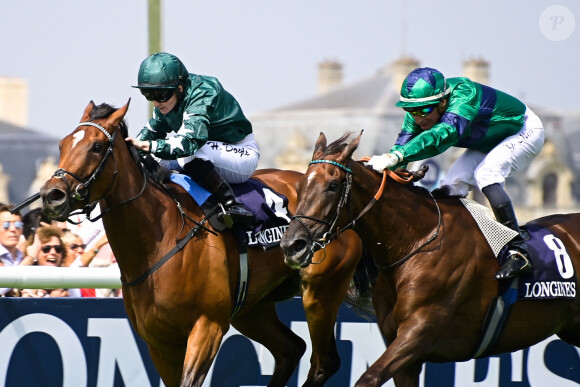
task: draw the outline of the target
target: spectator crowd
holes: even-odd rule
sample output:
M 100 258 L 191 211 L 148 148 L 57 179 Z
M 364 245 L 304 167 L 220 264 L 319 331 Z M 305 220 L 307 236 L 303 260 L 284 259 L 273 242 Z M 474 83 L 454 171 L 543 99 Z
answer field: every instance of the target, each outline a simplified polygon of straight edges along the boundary
M 77 223 L 50 221 L 39 208 L 33 209 L 24 214 L 9 212 L 13 205 L 5 203 L 0 203 L 0 268 L 9 266 L 30 265 L 58 267 L 86 267 L 88 271 L 92 267 L 113 267 L 117 265 L 100 220 L 93 223 L 88 221 Z M 0 288 L 0 297 L 122 297 L 120 289 L 22 289 Z

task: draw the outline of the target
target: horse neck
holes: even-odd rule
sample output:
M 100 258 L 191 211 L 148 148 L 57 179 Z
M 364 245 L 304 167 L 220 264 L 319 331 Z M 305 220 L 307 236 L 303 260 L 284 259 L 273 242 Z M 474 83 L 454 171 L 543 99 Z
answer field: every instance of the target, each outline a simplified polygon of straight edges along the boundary
M 366 245 L 376 249 L 383 255 L 386 248 L 388 252 L 389 259 L 395 260 L 404 256 L 429 237 L 437 224 L 438 217 L 433 202 L 426 192 L 395 181 L 391 178 L 387 178 L 383 193 L 366 215 L 356 222 L 355 229 Z M 381 184 L 381 176 L 357 163 L 353 170 L 353 178 L 352 199 L 354 211 L 359 214 L 377 193 Z
M 127 147 L 120 145 L 114 155 L 118 174 L 110 192 L 99 202 L 103 216 L 103 222 L 110 245 L 123 272 L 143 271 L 145 267 L 149 265 L 148 261 L 154 259 L 155 244 L 162 238 L 165 232 L 169 234 L 174 232 L 172 224 L 164 228 L 162 221 L 164 213 L 175 211 L 175 205 L 171 197 L 162 192 L 156 185 L 144 177 L 140 169 L 135 162 Z

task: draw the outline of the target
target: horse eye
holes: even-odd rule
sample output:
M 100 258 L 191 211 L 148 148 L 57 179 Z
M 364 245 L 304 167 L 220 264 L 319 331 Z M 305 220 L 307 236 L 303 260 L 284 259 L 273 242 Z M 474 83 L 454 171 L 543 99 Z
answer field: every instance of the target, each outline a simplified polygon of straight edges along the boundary
M 103 149 L 103 144 L 99 142 L 97 142 L 93 144 L 91 151 L 98 153 L 100 153 Z
M 336 191 L 336 190 L 338 186 L 337 182 L 335 181 L 331 181 L 328 185 L 328 186 L 327 190 L 330 191 Z

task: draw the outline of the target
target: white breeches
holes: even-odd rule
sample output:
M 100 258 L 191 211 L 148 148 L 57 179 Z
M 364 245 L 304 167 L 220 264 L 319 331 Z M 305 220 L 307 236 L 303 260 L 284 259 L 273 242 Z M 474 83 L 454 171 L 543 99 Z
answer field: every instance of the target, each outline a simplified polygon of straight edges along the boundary
M 465 197 L 472 187 L 482 188 L 495 183 L 499 183 L 503 185 L 506 179 L 529 165 L 542 149 L 545 135 L 542 123 L 536 114 L 528 108 L 526 108 L 524 123 L 519 132 L 505 139 L 488 153 L 468 149 L 457 159 L 441 182 L 441 186 L 448 185 L 451 189 L 451 194 Z
M 170 169 L 181 171 L 183 166 L 195 158 L 212 161 L 218 173 L 229 183 L 235 184 L 244 182 L 253 174 L 257 167 L 260 155 L 258 146 L 252 133 L 239 142 L 234 144 L 225 143 L 218 141 L 209 141 L 197 151 L 194 155 L 174 160 L 163 160 L 159 162 Z

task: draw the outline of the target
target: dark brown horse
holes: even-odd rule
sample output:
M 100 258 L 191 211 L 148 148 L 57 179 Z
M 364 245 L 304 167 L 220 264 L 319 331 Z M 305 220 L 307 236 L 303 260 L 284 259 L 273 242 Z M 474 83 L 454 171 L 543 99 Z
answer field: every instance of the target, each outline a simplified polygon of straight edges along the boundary
M 185 191 L 174 183 L 161 184 L 148 174 L 135 149 L 126 145 L 127 129 L 124 119 L 129 104 L 117 110 L 105 104 L 96 106 L 90 101 L 77 128 L 61 140 L 59 168 L 41 189 L 43 211 L 53 219 L 66 220 L 73 211 L 89 209 L 91 204 L 99 203 L 107 236 L 121 271 L 125 308 L 133 327 L 147 343 L 154 363 L 166 386 L 201 386 L 220 346 L 223 336 L 231 325 L 244 335 L 262 344 L 272 352 L 276 363 L 269 386 L 284 386 L 294 371 L 305 350 L 305 342 L 279 321 L 274 303 L 302 293 L 313 344 L 312 366 L 306 385 L 320 386 L 338 369 L 339 361 L 334 338 L 334 322 L 351 277 L 360 258 L 361 244 L 355 233 L 347 234 L 327 249 L 324 263 L 302 270 L 290 269 L 284 262 L 280 247 L 265 251 L 260 248 L 248 249 L 247 297 L 241 309 L 232 317 L 237 297 L 237 289 L 241 263 L 236 240 L 230 232 L 217 233 L 204 219 L 204 214 Z M 290 211 L 295 210 L 296 198 L 295 185 L 302 174 L 293 171 L 259 170 L 254 177 L 288 198 Z M 168 259 L 168 254 L 192 229 L 193 238 L 183 245 Z
M 495 256 L 473 218 L 457 198 L 432 196 L 429 191 L 411 184 L 402 184 L 394 180 L 399 176 L 389 171 L 380 196 L 382 176 L 351 159 L 363 133 L 349 143 L 347 135 L 328 145 L 323 133 L 316 142 L 312 163 L 298 184 L 298 209 L 281 242 L 289 264 L 300 265 L 309 260 L 314 250 L 345 228 L 354 228 L 370 251 L 379 271 L 373 295 L 378 324 L 388 344 L 387 350 L 359 379 L 356 386 L 379 386 L 392 378 L 397 386 L 418 386 L 423 362 L 440 362 L 463 361 L 470 359 L 475 353 L 490 301 L 498 294 L 499 284 L 493 278 L 498 266 Z M 513 351 L 530 346 L 554 334 L 572 345 L 580 346 L 580 300 L 561 300 L 521 301 L 514 304 L 498 339 L 489 351 L 489 355 Z M 528 224 L 545 227 L 562 239 L 574 267 L 580 268 L 580 214 L 546 216 Z M 372 205 L 375 194 L 378 200 Z

